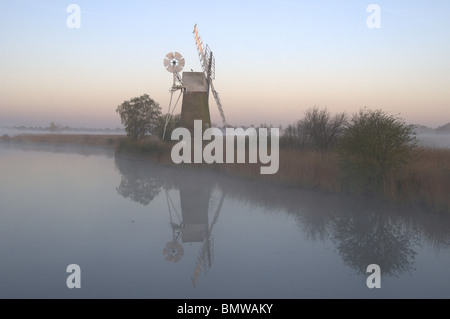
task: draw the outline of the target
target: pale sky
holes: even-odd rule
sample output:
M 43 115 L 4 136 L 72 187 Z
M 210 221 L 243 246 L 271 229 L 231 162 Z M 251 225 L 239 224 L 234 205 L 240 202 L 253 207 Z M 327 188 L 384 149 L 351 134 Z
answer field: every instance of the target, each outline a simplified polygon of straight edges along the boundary
M 215 88 L 220 94 L 228 124 L 238 125 L 261 124 L 285 125 L 302 118 L 305 110 L 313 106 L 325 107 L 332 112 L 354 113 L 365 106 L 399 115 L 407 121 L 436 127 L 450 122 L 450 0 L 344 1 L 327 0 L 229 1 L 192 1 L 2 0 L 0 4 L 0 126 L 24 125 L 43 126 L 53 121 L 69 126 L 120 127 L 120 119 L 115 110 L 123 101 L 147 93 L 167 112 L 173 76 L 163 68 L 163 58 L 168 52 L 179 51 L 186 59 L 185 71 L 201 71 L 192 32 L 196 22 L 204 42 L 208 44 L 216 57 L 216 73 Z M 66 22 L 71 13 L 65 11 L 72 2 L 81 8 L 80 28 L 69 28 Z M 381 10 L 379 20 L 369 20 L 379 23 L 380 28 L 369 28 L 366 21 L 374 12 L 366 12 L 369 4 L 377 4 Z M 220 117 L 211 95 L 210 104 L 212 122 L 220 125 Z

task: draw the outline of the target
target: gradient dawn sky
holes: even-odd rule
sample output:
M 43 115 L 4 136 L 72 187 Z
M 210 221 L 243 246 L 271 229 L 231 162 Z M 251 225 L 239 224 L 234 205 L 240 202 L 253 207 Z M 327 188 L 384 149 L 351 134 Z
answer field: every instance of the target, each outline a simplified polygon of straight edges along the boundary
M 450 0 L 344 1 L 327 0 L 229 1 L 192 1 L 2 0 L 0 4 L 0 126 L 24 125 L 31 126 L 47 126 L 52 120 L 67 126 L 120 127 L 120 119 L 115 110 L 123 101 L 147 93 L 167 112 L 173 76 L 163 68 L 163 58 L 168 52 L 179 51 L 186 59 L 185 71 L 201 71 L 192 32 L 196 22 L 204 42 L 208 44 L 216 57 L 216 73 L 215 88 L 220 94 L 228 123 L 236 125 L 261 124 L 285 125 L 300 119 L 307 108 L 314 106 L 325 107 L 332 112 L 346 112 L 351 115 L 364 107 L 382 109 L 391 114 L 398 114 L 408 122 L 436 127 L 450 122 Z M 77 4 L 81 10 L 79 28 L 68 28 L 67 21 L 71 13 L 66 11 L 70 4 Z M 219 113 L 211 95 L 210 106 L 213 123 L 220 124 Z M 378 20 L 375 11 L 366 12 L 371 3 L 381 8 Z

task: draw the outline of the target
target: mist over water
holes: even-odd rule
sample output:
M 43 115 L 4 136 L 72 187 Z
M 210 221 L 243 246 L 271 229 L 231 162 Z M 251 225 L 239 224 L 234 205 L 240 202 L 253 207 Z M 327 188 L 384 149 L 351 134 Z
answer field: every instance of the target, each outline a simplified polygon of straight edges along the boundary
M 450 148 L 450 134 L 427 133 L 426 133 L 420 133 L 422 134 L 417 134 L 416 136 L 418 140 L 418 144 L 419 146 L 435 148 Z
M 19 129 L 13 128 L 0 127 L 0 136 L 7 135 L 11 137 L 19 135 L 40 134 L 78 134 L 101 135 L 109 135 L 107 134 L 116 135 L 125 135 L 125 131 L 107 130 L 94 130 L 96 129 L 88 130 L 77 129 L 69 130 L 63 130 L 58 132 L 54 132 L 46 130 Z
M 229 177 L 206 170 L 192 170 L 164 167 L 143 161 L 114 156 L 113 152 L 89 148 L 10 146 L 0 145 L 0 199 L 2 204 L 0 218 L 0 297 L 5 298 L 117 298 L 307 298 L 311 297 L 366 298 L 450 297 L 450 216 L 419 208 L 394 206 L 376 199 L 333 194 L 272 185 Z M 377 263 L 381 268 L 382 289 L 367 289 L 366 266 Z M 71 290 L 66 287 L 66 266 L 74 263 L 81 267 L 81 288 Z

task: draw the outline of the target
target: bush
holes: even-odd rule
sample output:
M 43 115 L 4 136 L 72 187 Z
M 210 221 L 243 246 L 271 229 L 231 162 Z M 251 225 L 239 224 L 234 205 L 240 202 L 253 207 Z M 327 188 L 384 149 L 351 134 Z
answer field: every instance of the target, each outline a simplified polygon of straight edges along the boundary
M 166 141 L 170 141 L 172 132 L 175 128 L 179 127 L 181 122 L 181 114 L 176 114 L 178 115 L 171 116 L 169 121 L 167 124 L 164 140 Z M 155 128 L 154 133 L 157 137 L 162 138 L 164 132 L 164 128 L 166 121 L 166 120 L 169 115 L 170 114 L 166 114 L 159 117 Z
M 416 145 L 416 142 L 412 126 L 406 125 L 402 119 L 387 114 L 380 110 L 372 110 L 364 109 L 354 116 L 344 130 L 337 149 L 340 161 L 340 165 L 350 186 L 354 187 L 361 192 L 367 192 L 378 191 L 382 184 L 383 180 L 390 171 L 408 162 L 411 158 L 412 151 Z
M 283 133 L 280 139 L 280 147 L 284 149 L 297 150 L 306 148 L 306 143 L 302 129 L 301 121 L 288 125 L 283 131 Z
M 12 139 L 11 138 L 8 134 L 4 134 L 0 139 L 0 141 L 8 142 Z
M 128 153 L 144 155 L 160 155 L 166 150 L 164 144 L 158 137 L 150 136 L 145 138 L 137 140 L 129 139 L 123 139 L 120 143 L 116 149 L 117 153 Z
M 333 115 L 325 109 L 320 110 L 316 107 L 308 109 L 305 113 L 305 118 L 292 125 L 289 125 L 284 131 L 281 143 L 281 145 L 287 148 L 315 150 L 328 150 L 333 148 L 342 132 L 347 120 L 346 115 L 343 113 Z

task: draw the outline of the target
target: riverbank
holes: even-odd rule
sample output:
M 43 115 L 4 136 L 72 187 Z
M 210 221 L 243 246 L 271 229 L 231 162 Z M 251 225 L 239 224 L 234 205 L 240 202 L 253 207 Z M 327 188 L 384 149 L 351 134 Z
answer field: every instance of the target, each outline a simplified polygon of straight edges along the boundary
M 154 161 L 162 165 L 181 166 L 191 168 L 205 168 L 220 171 L 227 175 L 308 189 L 315 189 L 333 193 L 358 192 L 354 189 L 349 190 L 344 177 L 340 170 L 337 154 L 333 151 L 321 152 L 280 149 L 279 168 L 277 174 L 267 175 L 260 175 L 261 163 L 249 164 L 247 159 L 245 164 L 183 164 L 177 165 L 172 162 L 170 153 L 174 143 L 165 143 L 156 138 L 149 137 L 139 141 L 131 141 L 122 135 L 42 134 L 44 135 L 21 135 L 12 137 L 6 136 L 0 137 L 0 142 L 9 143 L 43 145 L 79 145 L 112 149 L 119 155 Z M 386 177 L 382 186 L 376 195 L 392 202 L 424 206 L 450 213 L 450 149 L 417 148 L 414 152 L 412 161 L 399 169 L 392 172 Z
M 81 146 L 104 147 L 113 149 L 117 148 L 126 137 L 124 135 L 96 134 L 60 134 L 56 133 L 54 134 L 26 134 L 13 136 L 11 137 L 7 135 L 0 136 L 0 142 L 6 143 L 29 144 L 61 145 L 74 145 Z
M 277 174 L 260 175 L 260 168 L 265 165 L 261 163 L 249 164 L 247 151 L 246 163 L 240 164 L 179 164 L 178 166 L 193 168 L 207 168 L 220 171 L 228 175 L 254 180 L 262 181 L 306 189 L 320 190 L 332 193 L 361 193 L 359 189 L 349 188 L 347 179 L 340 169 L 338 156 L 335 151 L 305 151 L 286 149 L 281 148 L 279 152 L 279 169 Z M 387 175 L 382 184 L 375 195 L 396 204 L 415 205 L 432 208 L 438 211 L 450 213 L 450 149 L 438 148 L 427 148 L 419 147 L 413 151 L 412 160 L 407 164 Z M 116 150 L 116 154 L 132 154 L 142 159 L 152 160 L 165 165 L 174 165 L 170 157 L 171 149 L 174 143 L 164 143 L 156 139 L 149 139 L 138 141 L 123 140 Z

